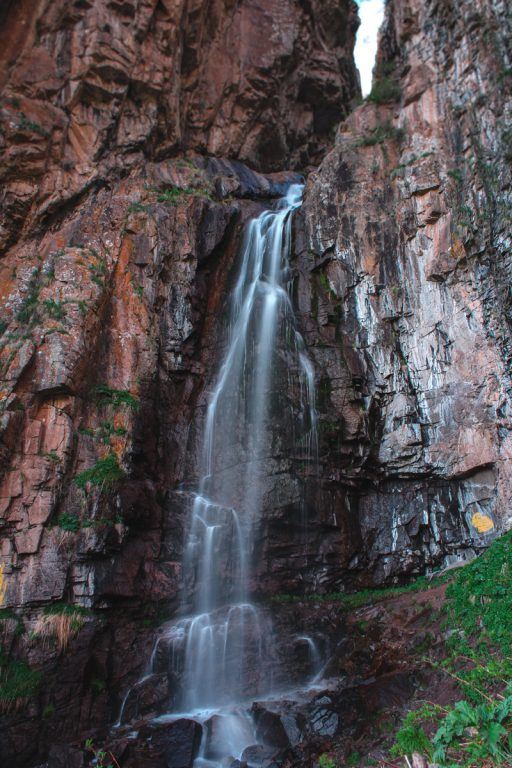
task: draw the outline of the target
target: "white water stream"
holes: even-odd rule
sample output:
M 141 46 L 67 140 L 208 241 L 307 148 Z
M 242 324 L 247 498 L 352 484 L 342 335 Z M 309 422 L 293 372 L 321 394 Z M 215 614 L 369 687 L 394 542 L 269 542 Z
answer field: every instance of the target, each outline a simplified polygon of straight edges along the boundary
M 271 621 L 250 598 L 256 541 L 262 513 L 274 442 L 285 437 L 279 433 L 284 423 L 272 413 L 272 389 L 283 385 L 274 374 L 284 360 L 299 379 L 300 410 L 292 439 L 308 462 L 317 462 L 317 428 L 314 371 L 296 323 L 288 290 L 292 214 L 301 205 L 302 185 L 291 185 L 274 210 L 267 210 L 247 225 L 238 277 L 231 296 L 228 340 L 220 369 L 207 408 L 199 473 L 201 480 L 193 496 L 183 562 L 183 610 L 189 615 L 168 625 L 154 647 L 149 672 L 152 668 L 159 643 L 165 641 L 170 653 L 170 665 L 181 685 L 173 711 L 204 722 L 212 711 L 218 712 L 217 735 L 225 745 L 225 756 L 240 757 L 245 747 L 255 743 L 254 728 L 242 704 L 271 693 L 275 659 Z M 209 755 L 205 738 L 195 766 L 222 764 L 220 755 Z M 300 638 L 309 644 L 314 674 L 318 673 L 321 660 L 311 638 Z

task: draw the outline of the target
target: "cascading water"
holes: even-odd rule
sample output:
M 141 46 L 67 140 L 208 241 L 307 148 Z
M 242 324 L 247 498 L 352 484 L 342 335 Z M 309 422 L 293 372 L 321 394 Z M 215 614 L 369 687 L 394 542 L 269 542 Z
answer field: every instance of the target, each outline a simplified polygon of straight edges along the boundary
M 195 765 L 221 765 L 214 760 L 230 755 L 239 757 L 245 746 L 256 743 L 250 720 L 240 703 L 271 693 L 275 663 L 271 621 L 250 599 L 254 548 L 264 503 L 265 487 L 274 441 L 282 438 L 283 420 L 272 415 L 272 388 L 279 385 L 274 372 L 284 365 L 288 380 L 295 374 L 299 385 L 300 412 L 294 416 L 292 443 L 300 449 L 302 458 L 312 463 L 317 461 L 317 443 L 314 370 L 297 327 L 288 290 L 292 212 L 301 205 L 302 185 L 291 185 L 274 210 L 266 211 L 247 225 L 242 252 L 240 270 L 231 298 L 229 330 L 225 355 L 207 406 L 197 492 L 193 493 L 183 564 L 183 611 L 188 616 L 170 624 L 160 637 L 153 653 L 151 666 L 163 639 L 170 652 L 171 666 L 181 688 L 173 703 L 173 711 L 205 721 L 206 713 L 221 711 L 223 755 L 205 754 L 205 743 Z M 314 656 L 312 674 L 318 673 L 318 660 Z

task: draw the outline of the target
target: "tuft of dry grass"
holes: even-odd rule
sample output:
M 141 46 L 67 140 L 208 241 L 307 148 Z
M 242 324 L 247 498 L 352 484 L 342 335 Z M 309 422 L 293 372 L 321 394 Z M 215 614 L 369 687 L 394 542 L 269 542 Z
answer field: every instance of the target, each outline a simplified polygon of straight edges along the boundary
M 45 613 L 38 619 L 34 628 L 34 634 L 48 644 L 54 639 L 56 639 L 58 650 L 62 651 L 66 649 L 72 637 L 76 636 L 84 625 L 86 621 L 84 614 L 78 610 L 72 609 L 60 612 Z

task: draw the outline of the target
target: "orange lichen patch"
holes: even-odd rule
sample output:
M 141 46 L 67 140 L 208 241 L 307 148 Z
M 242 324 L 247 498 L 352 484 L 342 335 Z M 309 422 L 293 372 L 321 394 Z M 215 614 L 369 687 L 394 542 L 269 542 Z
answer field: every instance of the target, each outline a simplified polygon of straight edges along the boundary
M 477 512 L 472 516 L 471 520 L 472 524 L 478 533 L 487 533 L 494 529 L 494 523 L 490 517 L 481 512 Z

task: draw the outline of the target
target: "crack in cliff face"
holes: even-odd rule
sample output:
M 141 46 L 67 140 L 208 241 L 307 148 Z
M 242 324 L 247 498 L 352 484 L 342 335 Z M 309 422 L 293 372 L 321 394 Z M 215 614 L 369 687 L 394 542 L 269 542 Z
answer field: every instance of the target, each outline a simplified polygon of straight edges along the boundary
M 2 752 L 23 768 L 35 763 L 63 733 L 72 738 L 112 721 L 122 692 L 139 676 L 152 641 L 152 624 L 176 609 L 184 518 L 173 489 L 187 479 L 194 456 L 205 385 L 223 335 L 222 320 L 241 226 L 297 176 L 254 172 L 233 157 L 255 168 L 310 167 L 326 152 L 334 122 L 345 115 L 358 89 L 351 55 L 357 22 L 353 3 L 279 4 L 278 18 L 271 0 L 200 4 L 196 14 L 185 3 L 41 3 L 28 13 L 24 4 L 3 6 L 2 99 L 2 318 L 1 562 L 7 585 L 6 600 L 27 630 L 22 636 L 15 620 L 1 621 L 4 649 L 44 672 L 46 685 L 18 705 L 2 735 Z M 318 383 L 320 479 L 310 477 L 300 455 L 285 458 L 278 449 L 270 463 L 267 514 L 259 539 L 258 594 L 371 586 L 403 578 L 484 548 L 495 531 L 507 526 L 510 503 L 510 327 L 510 278 L 510 18 L 502 2 L 453 8 L 430 2 L 391 0 L 381 34 L 377 70 L 379 85 L 339 128 L 334 147 L 308 179 L 304 208 L 295 227 L 294 298 Z M 44 606 L 54 601 L 92 608 L 65 655 L 30 635 Z M 296 485 L 305 482 L 312 556 L 306 562 L 295 554 L 300 545 Z M 106 459 L 122 480 L 79 490 L 75 477 Z M 100 384 L 120 393 L 101 406 L 92 392 Z M 40 728 L 41 712 L 56 707 Z

